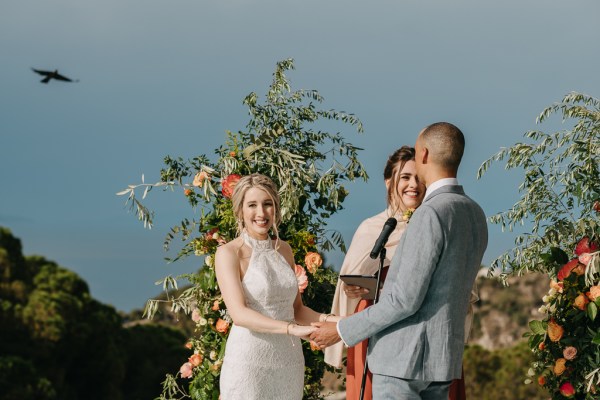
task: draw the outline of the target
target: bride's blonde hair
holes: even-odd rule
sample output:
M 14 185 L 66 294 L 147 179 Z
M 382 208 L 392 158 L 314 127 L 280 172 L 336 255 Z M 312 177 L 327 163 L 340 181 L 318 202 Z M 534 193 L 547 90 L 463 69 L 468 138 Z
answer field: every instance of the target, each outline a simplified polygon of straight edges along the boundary
M 257 188 L 262 190 L 267 193 L 273 202 L 275 212 L 272 228 L 276 238 L 279 239 L 278 230 L 278 226 L 281 221 L 281 217 L 280 200 L 276 184 L 268 177 L 264 175 L 255 173 L 242 177 L 235 186 L 232 195 L 232 204 L 234 216 L 236 217 L 237 224 L 238 236 L 244 230 L 243 209 L 243 202 L 247 191 L 251 188 Z

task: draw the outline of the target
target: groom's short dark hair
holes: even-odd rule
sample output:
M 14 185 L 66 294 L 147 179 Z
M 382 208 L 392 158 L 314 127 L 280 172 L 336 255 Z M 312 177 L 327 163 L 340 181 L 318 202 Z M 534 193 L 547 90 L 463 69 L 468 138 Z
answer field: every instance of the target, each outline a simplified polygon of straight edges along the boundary
M 421 136 L 425 142 L 435 162 L 445 168 L 457 171 L 461 161 L 464 151 L 465 141 L 464 136 L 460 129 L 451 123 L 445 122 L 438 122 L 428 126 L 422 131 Z

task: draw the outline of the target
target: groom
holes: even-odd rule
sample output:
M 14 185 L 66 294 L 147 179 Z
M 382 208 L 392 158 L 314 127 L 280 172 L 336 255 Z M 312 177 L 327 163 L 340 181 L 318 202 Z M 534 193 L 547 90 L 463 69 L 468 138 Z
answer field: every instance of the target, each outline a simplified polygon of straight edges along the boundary
M 418 136 L 415 147 L 417 176 L 428 187 L 423 203 L 413 214 L 393 259 L 378 303 L 337 323 L 318 323 L 319 329 L 310 336 L 322 348 L 342 339 L 346 345 L 353 346 L 369 337 L 368 365 L 373 375 L 373 400 L 410 399 L 447 400 L 450 381 L 461 376 L 462 358 L 464 347 L 464 323 L 469 304 L 470 293 L 487 244 L 487 227 L 484 213 L 477 203 L 465 195 L 456 178 L 464 147 L 464 136 L 458 128 L 450 123 L 440 122 L 426 127 Z

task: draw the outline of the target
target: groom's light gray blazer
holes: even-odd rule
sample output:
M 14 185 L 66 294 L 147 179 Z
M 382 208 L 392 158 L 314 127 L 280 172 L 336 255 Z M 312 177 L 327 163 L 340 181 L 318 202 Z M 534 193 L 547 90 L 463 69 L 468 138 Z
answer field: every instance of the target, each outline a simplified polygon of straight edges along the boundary
M 413 215 L 394 256 L 378 303 L 360 312 L 343 319 L 338 324 L 338 330 L 347 346 L 353 346 L 369 337 L 368 367 L 373 373 L 401 378 L 428 381 L 447 381 L 461 377 L 462 358 L 464 347 L 464 324 L 469 305 L 470 293 L 487 245 L 487 225 L 484 213 L 477 203 L 464 194 L 462 186 L 453 185 L 442 187 L 431 193 Z

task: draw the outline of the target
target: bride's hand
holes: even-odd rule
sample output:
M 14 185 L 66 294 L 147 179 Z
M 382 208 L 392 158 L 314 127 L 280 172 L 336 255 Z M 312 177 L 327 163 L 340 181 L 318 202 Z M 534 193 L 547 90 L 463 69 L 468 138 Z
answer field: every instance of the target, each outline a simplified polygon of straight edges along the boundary
M 365 288 L 358 286 L 348 285 L 344 283 L 343 284 L 343 289 L 348 298 L 359 298 L 368 293 L 369 293 L 369 290 Z
M 296 336 L 302 338 L 302 339 L 306 339 L 318 328 L 311 326 L 305 326 L 303 325 L 291 324 L 288 331 L 290 335 Z

